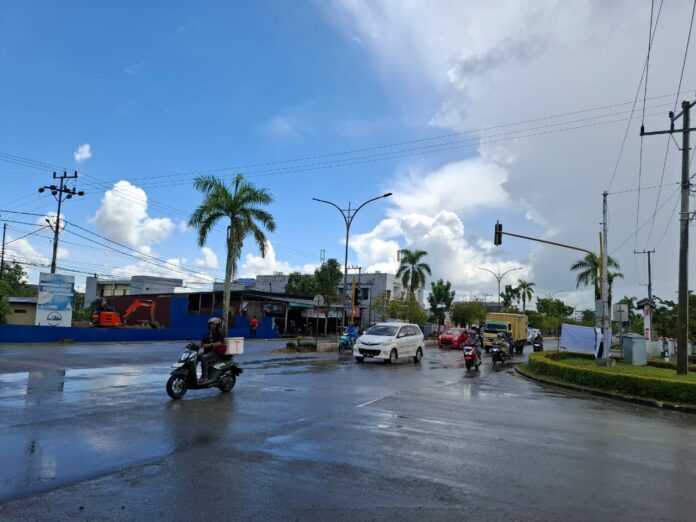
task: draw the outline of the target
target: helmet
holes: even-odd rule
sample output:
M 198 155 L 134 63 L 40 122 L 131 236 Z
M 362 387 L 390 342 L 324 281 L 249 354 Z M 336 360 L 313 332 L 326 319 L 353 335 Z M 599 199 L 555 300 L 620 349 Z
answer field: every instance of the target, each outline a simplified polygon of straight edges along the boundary
M 216 326 L 214 327 L 220 327 L 222 324 L 222 322 L 220 318 L 216 317 L 211 317 L 208 321 L 208 325 L 213 324 Z

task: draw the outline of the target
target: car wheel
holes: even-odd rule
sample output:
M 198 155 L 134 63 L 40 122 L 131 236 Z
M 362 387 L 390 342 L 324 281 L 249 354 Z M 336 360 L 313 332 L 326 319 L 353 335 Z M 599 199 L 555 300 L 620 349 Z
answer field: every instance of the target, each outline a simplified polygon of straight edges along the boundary
M 416 352 L 416 354 L 413 359 L 415 364 L 419 364 L 422 358 L 423 352 L 422 354 L 422 349 L 419 347 Z
M 363 363 L 364 361 L 364 357 L 357 357 L 356 355 L 355 360 L 358 363 Z
M 396 364 L 398 357 L 397 350 L 394 348 L 393 348 L 390 353 L 389 360 L 388 359 L 389 364 Z

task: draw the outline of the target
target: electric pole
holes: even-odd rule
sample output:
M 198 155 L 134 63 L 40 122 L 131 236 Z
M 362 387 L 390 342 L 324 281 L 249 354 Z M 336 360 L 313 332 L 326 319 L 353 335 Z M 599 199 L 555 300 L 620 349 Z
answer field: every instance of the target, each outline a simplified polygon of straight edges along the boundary
M 681 197 L 680 228 L 679 272 L 678 281 L 678 320 L 677 343 L 677 374 L 684 375 L 688 373 L 688 290 L 688 262 L 689 226 L 690 217 L 689 208 L 689 198 L 691 185 L 689 174 L 689 153 L 690 149 L 689 138 L 690 132 L 696 130 L 696 128 L 690 128 L 690 110 L 696 102 L 682 101 L 682 112 L 676 115 L 670 111 L 670 130 L 646 132 L 641 125 L 641 135 L 670 134 L 681 132 L 683 137 L 682 152 Z M 674 124 L 681 116 L 683 123 L 682 130 L 675 130 Z
M 4 275 L 4 263 L 5 249 L 5 245 L 6 231 L 7 225 L 5 222 L 3 225 L 2 246 L 2 250 L 0 256 L 0 280 L 2 280 Z
M 53 179 L 60 179 L 60 186 L 54 185 L 40 187 L 38 190 L 41 193 L 48 189 L 58 202 L 56 222 L 52 225 L 48 219 L 47 220 L 54 233 L 53 249 L 51 267 L 51 272 L 53 275 L 56 271 L 56 262 L 60 229 L 60 223 L 62 202 L 75 196 L 84 196 L 84 191 L 77 191 L 75 187 L 71 189 L 66 186 L 67 181 L 79 177 L 76 170 L 73 175 L 69 175 L 65 172 L 59 177 L 54 171 L 53 175 Z
M 655 253 L 655 250 L 651 250 L 635 251 L 634 249 L 634 254 L 647 254 L 648 258 L 648 298 L 652 303 L 652 290 L 651 269 L 651 254 Z
M 608 228 L 608 218 L 607 191 L 603 191 L 603 234 L 601 248 L 601 288 L 602 310 L 602 322 L 603 344 L 604 349 L 603 356 L 607 366 L 611 366 L 611 331 L 608 296 L 608 240 L 607 236 Z

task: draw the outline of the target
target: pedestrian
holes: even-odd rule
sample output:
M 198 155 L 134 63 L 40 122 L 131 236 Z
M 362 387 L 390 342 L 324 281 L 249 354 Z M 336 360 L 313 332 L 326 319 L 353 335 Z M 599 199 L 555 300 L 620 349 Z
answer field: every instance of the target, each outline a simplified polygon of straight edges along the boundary
M 252 319 L 250 322 L 250 338 L 256 338 L 256 333 L 258 325 L 258 321 L 255 315 Z

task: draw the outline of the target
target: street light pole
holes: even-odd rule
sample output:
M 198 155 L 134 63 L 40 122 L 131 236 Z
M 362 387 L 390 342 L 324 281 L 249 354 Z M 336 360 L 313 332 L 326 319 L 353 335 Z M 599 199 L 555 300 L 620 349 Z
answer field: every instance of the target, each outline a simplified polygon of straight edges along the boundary
M 364 202 L 355 209 L 351 209 L 351 203 L 348 204 L 348 209 L 342 209 L 336 204 L 330 201 L 324 200 L 317 198 L 312 198 L 312 200 L 330 205 L 336 208 L 340 213 L 344 220 L 346 230 L 345 251 L 344 257 L 343 296 L 343 302 L 342 304 L 344 312 L 342 318 L 344 325 L 345 323 L 345 307 L 347 299 L 347 289 L 348 251 L 350 228 L 354 218 L 356 215 L 363 207 L 372 202 L 380 199 L 390 197 L 393 193 L 386 193 L 382 195 L 371 199 Z
M 522 267 L 512 268 L 501 274 L 498 269 L 498 273 L 494 272 L 488 268 L 478 267 L 478 269 L 483 270 L 489 272 L 494 275 L 497 280 L 498 286 L 498 313 L 501 309 L 500 296 L 501 290 L 500 292 L 501 281 L 504 276 L 511 271 L 518 270 L 522 269 Z

